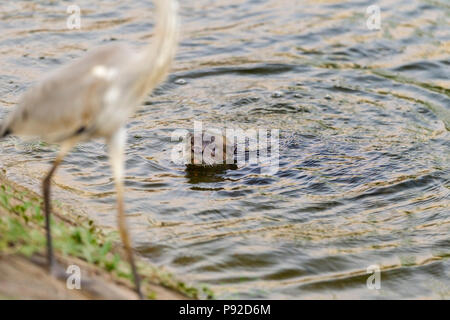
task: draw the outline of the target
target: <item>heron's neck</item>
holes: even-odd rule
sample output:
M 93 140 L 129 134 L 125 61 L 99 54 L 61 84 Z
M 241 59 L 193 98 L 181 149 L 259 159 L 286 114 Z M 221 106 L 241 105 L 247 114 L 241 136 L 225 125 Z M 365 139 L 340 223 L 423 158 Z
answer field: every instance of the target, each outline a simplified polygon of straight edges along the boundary
M 168 73 L 172 62 L 174 58 L 178 42 L 178 24 L 177 13 L 178 3 L 174 0 L 156 0 L 157 12 L 157 24 L 156 24 L 154 40 L 151 45 L 146 47 L 141 57 L 142 60 L 138 62 L 138 67 L 141 74 L 138 86 L 139 94 L 144 96 L 150 93 L 158 84 L 164 80 Z

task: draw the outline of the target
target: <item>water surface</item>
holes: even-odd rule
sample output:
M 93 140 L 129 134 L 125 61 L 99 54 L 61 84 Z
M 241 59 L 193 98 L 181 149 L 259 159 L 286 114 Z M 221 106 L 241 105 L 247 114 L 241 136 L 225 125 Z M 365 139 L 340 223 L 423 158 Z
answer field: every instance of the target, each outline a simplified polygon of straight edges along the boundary
M 450 46 L 449 3 L 443 0 L 425 1 L 376 1 L 381 8 L 381 31 L 370 31 L 366 25 L 366 9 L 374 1 L 197 0 L 181 2 L 182 40 L 171 76 L 145 103 L 129 122 L 126 177 L 127 209 L 136 249 L 153 263 L 167 268 L 185 280 L 208 285 L 222 298 L 449 298 L 450 160 Z M 152 1 L 76 0 L 82 11 L 82 27 L 80 31 L 66 29 L 67 7 L 72 1 L 12 1 L 0 0 L 0 119 L 13 107 L 23 92 L 46 72 L 79 56 L 91 48 L 114 41 L 123 41 L 141 47 L 152 39 L 153 25 Z M 280 171 L 271 177 L 261 174 L 257 165 L 215 173 L 189 172 L 170 161 L 172 131 L 179 129 L 192 129 L 194 119 L 217 128 L 280 129 Z M 102 140 L 77 146 L 55 178 L 57 198 L 78 208 L 104 226 L 115 226 L 114 186 Z M 9 177 L 38 192 L 41 178 L 55 156 L 55 147 L 39 144 L 26 144 L 10 138 L 1 144 L 0 165 Z M 382 269 L 380 290 L 368 290 L 366 268 L 378 264 Z

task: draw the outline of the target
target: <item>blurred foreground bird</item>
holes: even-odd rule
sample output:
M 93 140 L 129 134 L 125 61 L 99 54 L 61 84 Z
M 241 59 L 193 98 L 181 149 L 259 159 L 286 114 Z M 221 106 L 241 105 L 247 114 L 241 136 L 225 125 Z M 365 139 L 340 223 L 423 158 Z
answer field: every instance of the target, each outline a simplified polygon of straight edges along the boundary
M 157 22 L 153 43 L 138 53 L 124 44 L 107 45 L 97 49 L 71 64 L 51 74 L 25 93 L 17 106 L 0 125 L 0 138 L 10 135 L 38 137 L 47 142 L 60 144 L 61 148 L 51 169 L 43 181 L 43 190 L 45 214 L 45 224 L 47 239 L 47 254 L 49 271 L 55 274 L 56 266 L 53 252 L 50 225 L 51 204 L 50 199 L 50 190 L 51 178 L 69 151 L 78 143 L 97 138 L 105 138 L 109 151 L 109 155 L 117 193 L 118 226 L 123 243 L 132 271 L 138 295 L 142 298 L 139 276 L 137 272 L 126 222 L 124 208 L 124 150 L 126 139 L 125 123 L 146 96 L 166 77 L 174 57 L 178 41 L 177 9 L 178 5 L 175 0 L 156 0 L 158 24 Z

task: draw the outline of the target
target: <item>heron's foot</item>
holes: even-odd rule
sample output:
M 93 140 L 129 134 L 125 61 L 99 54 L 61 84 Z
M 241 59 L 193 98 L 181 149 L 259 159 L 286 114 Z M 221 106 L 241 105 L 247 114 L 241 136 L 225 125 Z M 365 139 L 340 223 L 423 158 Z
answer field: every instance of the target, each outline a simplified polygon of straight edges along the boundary
M 68 277 L 67 276 L 66 269 L 60 264 L 55 261 L 52 261 L 48 266 L 49 273 L 54 277 L 60 280 L 63 280 Z
M 136 291 L 136 292 L 138 296 L 139 300 L 145 300 L 143 295 L 141 291 L 141 289 L 137 290 Z
M 135 291 L 137 293 L 139 301 L 140 300 L 144 300 L 144 297 L 142 293 L 141 285 L 141 281 L 140 276 L 136 273 L 134 273 L 134 277 Z
M 136 265 L 135 264 L 133 256 L 130 260 L 131 260 L 131 265 L 133 277 L 134 278 L 135 290 L 138 296 L 139 300 L 144 300 L 144 297 L 142 293 L 141 284 L 141 279 L 137 271 Z

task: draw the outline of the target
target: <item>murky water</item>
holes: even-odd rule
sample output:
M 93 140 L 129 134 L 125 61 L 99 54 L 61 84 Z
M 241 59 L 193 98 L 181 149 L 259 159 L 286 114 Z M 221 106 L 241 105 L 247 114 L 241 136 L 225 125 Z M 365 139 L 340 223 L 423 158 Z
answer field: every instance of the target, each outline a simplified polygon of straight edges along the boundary
M 153 263 L 165 266 L 184 279 L 210 285 L 222 298 L 449 298 L 450 198 L 450 4 L 446 0 L 412 1 L 376 1 L 381 8 L 381 31 L 369 31 L 366 25 L 366 9 L 374 1 L 196 0 L 181 3 L 183 37 L 172 75 L 146 102 L 130 122 L 127 155 L 127 210 L 137 249 Z M 73 1 L 14 1 L 0 0 L 0 119 L 12 108 L 22 92 L 44 73 L 83 54 L 85 50 L 113 41 L 126 41 L 139 47 L 150 41 L 153 25 L 151 1 L 76 0 L 82 11 L 82 30 L 66 29 L 67 8 Z M 170 161 L 172 131 L 183 128 L 192 129 L 194 119 L 217 128 L 251 128 L 280 129 L 280 170 L 273 176 L 260 175 L 257 165 L 216 173 L 188 172 Z M 103 144 L 98 141 L 79 146 L 68 158 L 55 179 L 58 199 L 73 205 L 107 226 L 115 225 L 114 188 Z M 39 180 L 55 155 L 53 147 L 37 144 L 29 145 L 10 139 L 1 143 L 0 164 L 9 177 L 39 191 Z M 381 269 L 381 290 L 368 290 L 366 268 L 378 264 Z

